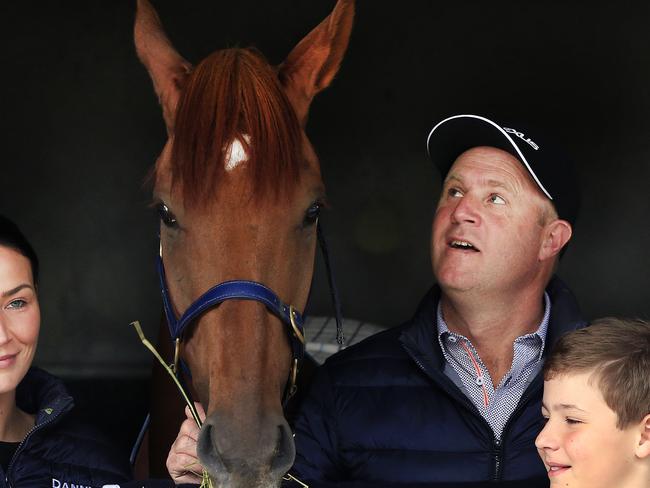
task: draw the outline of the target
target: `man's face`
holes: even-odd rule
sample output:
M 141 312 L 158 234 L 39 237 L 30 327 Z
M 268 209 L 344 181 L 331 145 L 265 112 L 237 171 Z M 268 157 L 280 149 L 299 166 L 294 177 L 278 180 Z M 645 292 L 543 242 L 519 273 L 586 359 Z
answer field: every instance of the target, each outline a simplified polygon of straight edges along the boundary
M 490 147 L 476 147 L 465 152 L 455 161 L 446 178 L 433 222 L 431 251 L 434 275 L 443 290 L 452 291 L 480 290 L 484 291 L 517 290 L 533 281 L 539 274 L 541 267 L 539 255 L 544 233 L 544 227 L 542 221 L 545 198 L 537 188 L 519 161 L 505 151 Z
M 629 486 L 631 475 L 638 476 L 634 469 L 638 426 L 635 424 L 623 430 L 616 428 L 617 414 L 609 408 L 589 373 L 561 375 L 545 382 L 542 409 L 542 415 L 548 420 L 535 442 L 540 456 L 545 464 L 552 487 L 587 488 L 605 488 Z

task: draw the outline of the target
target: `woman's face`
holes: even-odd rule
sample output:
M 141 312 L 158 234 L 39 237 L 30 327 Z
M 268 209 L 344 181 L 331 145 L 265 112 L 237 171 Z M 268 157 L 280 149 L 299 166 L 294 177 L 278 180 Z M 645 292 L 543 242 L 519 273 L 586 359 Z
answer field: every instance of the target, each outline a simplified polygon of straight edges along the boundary
M 36 348 L 40 325 L 40 311 L 33 279 L 30 261 L 24 256 L 11 248 L 0 246 L 0 394 L 13 391 L 24 377 L 32 362 Z

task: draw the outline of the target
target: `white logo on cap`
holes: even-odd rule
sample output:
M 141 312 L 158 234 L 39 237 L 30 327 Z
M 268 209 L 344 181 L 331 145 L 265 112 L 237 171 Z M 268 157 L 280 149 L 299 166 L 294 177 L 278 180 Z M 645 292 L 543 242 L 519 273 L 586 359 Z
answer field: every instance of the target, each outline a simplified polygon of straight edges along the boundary
M 528 137 L 527 139 L 523 133 L 511 128 L 503 127 L 503 128 L 507 133 L 514 134 L 525 142 L 529 144 L 533 149 L 538 150 L 539 148 L 540 147 L 529 138 Z

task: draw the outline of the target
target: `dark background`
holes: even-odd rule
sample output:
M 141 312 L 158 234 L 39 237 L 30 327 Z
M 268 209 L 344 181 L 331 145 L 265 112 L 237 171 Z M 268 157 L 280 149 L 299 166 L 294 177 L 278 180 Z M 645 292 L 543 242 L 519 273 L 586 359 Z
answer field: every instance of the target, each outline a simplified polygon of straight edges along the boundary
M 313 104 L 308 132 L 319 154 L 332 208 L 324 218 L 346 316 L 391 326 L 407 318 L 432 280 L 429 257 L 430 224 L 441 180 L 426 158 L 424 141 L 432 125 L 444 117 L 458 113 L 493 114 L 499 121 L 530 120 L 545 126 L 574 155 L 582 186 L 582 212 L 559 272 L 575 292 L 587 317 L 614 315 L 650 317 L 648 249 L 650 245 L 650 118 L 650 4 L 601 1 L 407 1 L 359 0 L 356 22 L 348 54 L 334 85 Z M 157 221 L 143 180 L 165 141 L 164 125 L 148 76 L 133 52 L 132 29 L 135 1 L 63 0 L 35 2 L 3 2 L 0 7 L 2 61 L 0 130 L 1 164 L 0 211 L 15 219 L 32 240 L 42 260 L 41 302 L 44 316 L 37 362 L 71 381 L 128 378 L 122 389 L 145 382 L 151 359 L 127 324 L 138 318 L 153 337 L 160 313 L 155 267 Z M 155 2 L 170 37 L 185 58 L 195 63 L 216 48 L 255 45 L 277 64 L 301 38 L 329 12 L 335 0 L 164 1 Z M 331 315 L 325 278 L 319 262 L 308 313 Z M 125 396 L 120 387 L 100 388 L 96 382 L 87 404 L 106 396 Z

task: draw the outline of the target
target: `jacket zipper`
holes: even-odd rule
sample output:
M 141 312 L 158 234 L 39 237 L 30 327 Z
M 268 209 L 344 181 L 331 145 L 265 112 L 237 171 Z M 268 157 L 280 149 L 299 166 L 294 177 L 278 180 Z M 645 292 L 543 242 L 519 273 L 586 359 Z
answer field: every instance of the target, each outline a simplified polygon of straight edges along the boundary
M 19 445 L 14 454 L 7 468 L 5 478 L 5 482 L 8 488 L 12 488 L 12 484 L 9 480 L 9 476 L 12 468 L 17 458 L 27 442 L 33 433 L 49 424 L 60 417 L 62 414 L 68 410 L 64 408 L 55 415 L 54 416 L 50 416 L 39 424 L 34 425 L 26 435 Z
M 502 432 L 502 437 L 505 437 L 513 418 L 520 413 L 529 402 L 534 393 L 539 389 L 536 385 L 534 388 L 529 388 L 525 390 L 516 408 L 506 422 Z M 500 458 L 502 455 L 502 446 L 499 440 L 495 439 L 495 473 L 493 478 L 494 482 L 500 480 L 501 476 L 501 467 Z M 528 386 L 532 386 L 532 384 Z
M 501 471 L 502 465 L 501 461 L 502 457 L 502 450 L 501 448 L 502 444 L 501 439 L 493 438 L 493 453 L 492 451 L 493 459 L 493 468 L 494 470 L 492 478 L 493 481 L 499 481 L 501 478 Z
M 427 370 L 419 360 L 411 354 L 407 345 L 402 343 L 411 358 L 425 374 L 436 382 L 446 393 L 454 398 L 471 413 L 476 417 L 478 417 L 492 437 L 492 466 L 493 470 L 492 481 L 499 481 L 501 478 L 503 450 L 503 443 L 494 436 L 494 432 L 489 424 L 474 405 L 465 395 L 459 396 L 442 382 L 437 381 Z M 519 412 L 524 404 L 529 400 L 526 396 L 526 402 L 522 401 L 520 405 L 510 417 L 507 422 L 503 430 L 502 437 L 505 435 L 506 429 L 515 413 Z
M 459 397 L 443 383 L 436 381 L 437 384 L 449 395 L 459 400 L 461 405 L 465 407 L 468 411 L 480 419 L 480 420 L 491 434 L 493 447 L 492 451 L 493 467 L 494 473 L 492 477 L 493 481 L 498 481 L 501 476 L 501 468 L 502 444 L 500 440 L 495 437 L 491 427 L 475 406 L 463 395 Z M 411 354 L 409 355 L 422 371 L 429 377 L 435 380 L 428 372 L 421 362 Z

